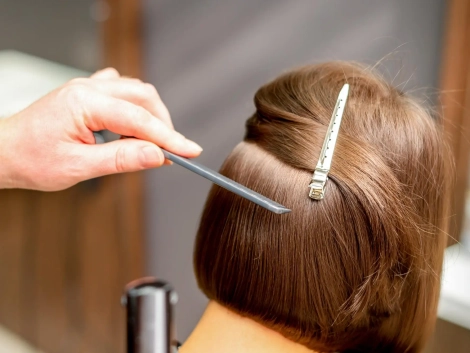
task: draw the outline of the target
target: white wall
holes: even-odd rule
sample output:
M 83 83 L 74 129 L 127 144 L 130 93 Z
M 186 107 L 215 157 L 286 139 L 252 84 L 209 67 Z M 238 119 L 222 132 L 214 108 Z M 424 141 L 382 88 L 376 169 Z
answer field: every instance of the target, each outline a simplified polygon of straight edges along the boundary
M 395 83 L 406 90 L 427 87 L 417 92 L 423 97 L 431 93 L 431 101 L 436 92 L 444 11 L 444 0 L 262 0 L 231 1 L 209 0 L 145 0 L 145 65 L 146 79 L 155 84 L 171 112 L 177 129 L 201 144 L 205 150 L 199 160 L 216 170 L 229 152 L 243 136 L 244 122 L 253 111 L 252 97 L 259 86 L 292 66 L 334 59 L 357 60 L 372 64 L 388 54 L 393 53 L 381 68 Z M 205 300 L 196 287 L 192 269 L 192 251 L 195 232 L 206 195 L 210 186 L 209 182 L 177 166 L 146 173 L 146 215 L 148 272 L 171 282 L 176 288 L 180 296 L 177 313 L 179 339 L 185 339 L 203 311 Z
M 101 66 L 101 47 L 99 25 L 93 18 L 98 0 L 82 0 L 78 1 L 66 0 L 0 0 L 0 50 L 12 49 L 44 58 L 56 62 L 84 70 L 92 72 Z

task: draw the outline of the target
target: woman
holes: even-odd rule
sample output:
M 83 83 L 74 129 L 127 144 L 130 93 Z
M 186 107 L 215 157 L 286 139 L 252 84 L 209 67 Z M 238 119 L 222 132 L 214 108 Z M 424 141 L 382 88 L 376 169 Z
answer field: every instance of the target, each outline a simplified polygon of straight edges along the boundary
M 212 188 L 204 210 L 195 245 L 194 262 L 198 285 L 211 301 L 197 327 L 181 349 L 182 353 L 284 352 L 420 352 L 434 327 L 439 291 L 439 280 L 445 244 L 449 202 L 450 156 L 438 121 L 413 99 L 390 85 L 369 69 L 352 63 L 334 62 L 299 69 L 286 74 L 259 89 L 255 96 L 256 113 L 246 122 L 246 137 L 230 154 L 221 169 L 223 174 L 263 194 L 292 209 L 290 214 L 276 215 L 216 186 Z M 349 95 L 340 129 L 324 199 L 317 201 L 308 197 L 308 186 L 318 159 L 338 94 L 344 83 L 350 83 Z

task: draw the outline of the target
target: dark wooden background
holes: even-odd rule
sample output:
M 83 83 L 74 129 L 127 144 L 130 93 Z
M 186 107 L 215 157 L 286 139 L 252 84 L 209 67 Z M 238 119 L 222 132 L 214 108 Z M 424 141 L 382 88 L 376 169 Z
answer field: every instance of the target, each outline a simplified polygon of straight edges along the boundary
M 454 191 L 454 202 L 450 227 L 450 238 L 449 245 L 455 243 L 460 237 L 463 227 L 465 212 L 466 193 L 469 181 L 470 151 L 470 0 L 448 0 L 443 47 L 441 69 L 441 83 L 440 106 L 444 119 L 445 127 L 449 142 L 454 153 L 456 177 Z

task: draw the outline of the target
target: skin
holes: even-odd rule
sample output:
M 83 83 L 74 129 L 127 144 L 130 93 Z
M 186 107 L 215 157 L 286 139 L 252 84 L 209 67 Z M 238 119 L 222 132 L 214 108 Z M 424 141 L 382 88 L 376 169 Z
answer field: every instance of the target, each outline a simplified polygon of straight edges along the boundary
M 109 68 L 96 73 L 89 78 L 80 78 L 72 80 L 34 103 L 22 111 L 5 119 L 0 119 L 0 188 L 20 188 L 47 191 L 56 191 L 68 188 L 84 180 L 110 174 L 137 171 L 169 164 L 164 158 L 159 146 L 179 155 L 190 158 L 198 156 L 202 150 L 200 146 L 175 131 L 168 111 L 153 85 L 134 79 L 121 77 L 115 69 Z M 134 137 L 97 145 L 92 132 L 106 129 L 121 135 Z
M 179 353 L 198 353 L 202 352 L 209 353 L 286 353 L 312 353 L 314 352 L 301 345 L 287 339 L 280 334 L 263 326 L 248 318 L 245 318 L 233 312 L 213 301 L 210 301 L 202 317 L 190 336 L 180 349 Z

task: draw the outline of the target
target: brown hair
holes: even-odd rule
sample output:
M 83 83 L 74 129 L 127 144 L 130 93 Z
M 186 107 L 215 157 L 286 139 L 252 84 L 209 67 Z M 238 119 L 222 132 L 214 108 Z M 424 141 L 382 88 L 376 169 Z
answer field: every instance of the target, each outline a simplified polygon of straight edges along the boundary
M 210 191 L 198 232 L 194 252 L 194 265 L 199 286 L 209 298 L 244 316 L 249 317 L 312 349 L 323 352 L 419 352 L 434 325 L 439 291 L 439 279 L 446 237 L 449 198 L 450 156 L 437 120 L 417 102 L 389 84 L 376 73 L 357 64 L 334 62 L 299 69 L 283 75 L 259 89 L 255 96 L 256 113 L 247 121 L 245 140 L 234 149 L 220 170 L 223 174 L 291 208 L 292 214 L 276 215 L 216 186 Z M 315 201 L 308 197 L 308 186 L 318 158 L 338 93 L 345 82 L 350 83 L 350 91 L 323 200 Z

